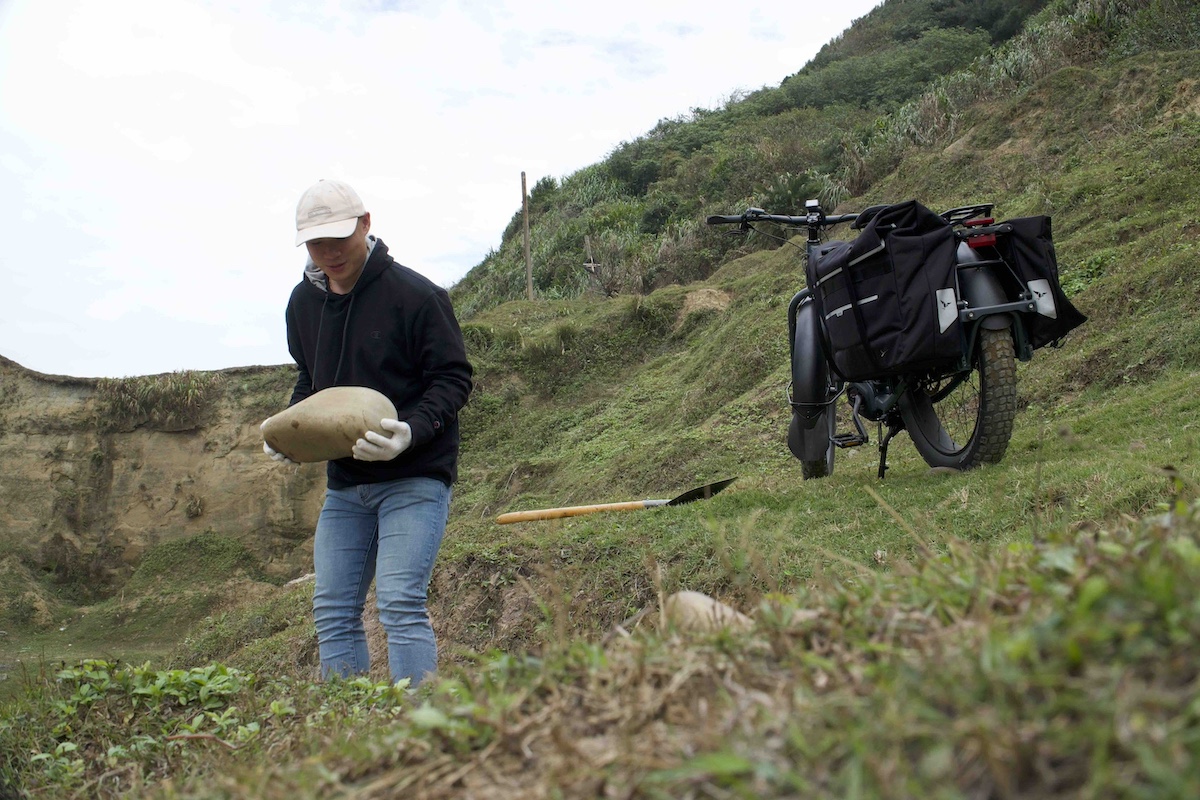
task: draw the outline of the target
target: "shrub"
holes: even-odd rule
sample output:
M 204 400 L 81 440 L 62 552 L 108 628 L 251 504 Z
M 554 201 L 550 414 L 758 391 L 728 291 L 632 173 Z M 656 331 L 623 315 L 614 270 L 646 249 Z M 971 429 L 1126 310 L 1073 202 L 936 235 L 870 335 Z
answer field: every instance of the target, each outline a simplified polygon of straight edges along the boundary
M 205 413 L 224 386 L 224 377 L 218 373 L 190 371 L 183 371 L 159 375 L 99 380 L 96 387 L 96 412 L 98 425 L 102 430 L 131 429 L 147 423 L 164 430 L 187 430 L 199 427 Z

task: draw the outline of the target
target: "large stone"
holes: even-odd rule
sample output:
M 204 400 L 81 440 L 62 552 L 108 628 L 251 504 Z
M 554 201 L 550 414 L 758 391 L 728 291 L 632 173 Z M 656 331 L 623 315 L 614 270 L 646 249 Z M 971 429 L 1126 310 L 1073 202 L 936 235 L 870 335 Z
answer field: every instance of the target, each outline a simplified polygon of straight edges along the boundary
M 396 419 L 397 411 L 389 399 L 377 390 L 359 386 L 335 386 L 318 392 L 266 420 L 262 425 L 263 437 L 272 448 L 298 463 L 310 463 L 350 457 L 356 441 L 371 431 L 390 437 L 379 424 L 384 419 Z

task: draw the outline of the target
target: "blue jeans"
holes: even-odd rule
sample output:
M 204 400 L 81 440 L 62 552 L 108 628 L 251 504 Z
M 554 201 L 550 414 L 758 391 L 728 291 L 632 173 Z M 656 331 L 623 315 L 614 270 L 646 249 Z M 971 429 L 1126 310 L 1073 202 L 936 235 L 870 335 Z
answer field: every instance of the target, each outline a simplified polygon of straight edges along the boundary
M 410 478 L 328 490 L 317 525 L 314 543 L 315 590 L 313 604 L 323 678 L 364 673 L 369 671 L 369 657 L 362 615 L 369 586 L 374 577 L 380 622 L 387 635 L 389 664 L 392 681 L 410 677 L 414 686 L 437 667 L 437 646 L 426 607 L 427 589 L 448 518 L 451 488 L 433 478 Z

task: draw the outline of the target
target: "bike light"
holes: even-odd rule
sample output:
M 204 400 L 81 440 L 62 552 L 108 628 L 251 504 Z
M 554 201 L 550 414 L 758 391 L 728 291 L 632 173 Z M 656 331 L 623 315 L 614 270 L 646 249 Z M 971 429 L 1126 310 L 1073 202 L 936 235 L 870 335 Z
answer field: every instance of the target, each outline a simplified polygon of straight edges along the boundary
M 996 234 L 990 233 L 971 237 L 966 240 L 969 247 L 976 249 L 993 246 L 996 244 L 997 240 Z M 994 223 L 994 218 L 982 218 L 965 222 L 964 227 L 969 228 L 986 226 Z
M 997 243 L 997 238 L 996 234 L 986 234 L 967 239 L 967 245 L 973 249 L 980 249 L 980 248 L 993 246 Z

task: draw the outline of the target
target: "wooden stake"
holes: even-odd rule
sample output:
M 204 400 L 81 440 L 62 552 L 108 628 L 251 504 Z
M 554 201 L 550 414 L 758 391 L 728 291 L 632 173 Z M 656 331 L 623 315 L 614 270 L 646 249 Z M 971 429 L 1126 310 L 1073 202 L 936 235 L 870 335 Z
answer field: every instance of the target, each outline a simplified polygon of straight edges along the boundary
M 530 249 L 529 214 L 528 207 L 528 196 L 526 188 L 526 173 L 522 170 L 521 175 L 524 240 L 524 251 L 526 271 L 527 299 L 532 301 L 534 297 L 532 277 L 532 267 Z
M 590 235 L 585 235 L 585 250 L 586 260 L 583 266 L 585 270 L 590 274 L 597 277 L 598 265 L 594 262 L 591 245 Z

